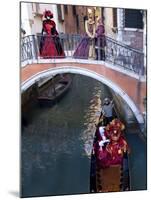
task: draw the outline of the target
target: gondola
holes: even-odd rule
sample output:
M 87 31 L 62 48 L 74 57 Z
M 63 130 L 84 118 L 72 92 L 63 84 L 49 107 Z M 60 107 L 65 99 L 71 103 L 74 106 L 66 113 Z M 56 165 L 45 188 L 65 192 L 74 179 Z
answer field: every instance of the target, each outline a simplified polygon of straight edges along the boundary
M 90 193 L 105 192 L 110 192 L 129 191 L 130 189 L 130 178 L 129 163 L 129 159 L 128 152 L 126 151 L 123 156 L 123 159 L 122 164 L 119 164 L 111 165 L 107 167 L 100 167 L 97 162 L 97 157 L 96 152 L 95 154 L 93 149 L 92 151 L 91 156 L 91 160 L 90 179 Z M 98 129 L 96 129 L 96 131 L 93 144 L 96 144 L 97 140 L 97 133 Z M 107 144 L 106 142 L 105 146 Z
M 68 74 L 64 74 L 66 75 L 58 75 L 52 79 L 48 81 L 40 87 L 39 86 L 38 99 L 37 97 L 40 106 L 52 106 L 63 98 L 64 95 L 68 92 L 72 82 L 72 77 Z

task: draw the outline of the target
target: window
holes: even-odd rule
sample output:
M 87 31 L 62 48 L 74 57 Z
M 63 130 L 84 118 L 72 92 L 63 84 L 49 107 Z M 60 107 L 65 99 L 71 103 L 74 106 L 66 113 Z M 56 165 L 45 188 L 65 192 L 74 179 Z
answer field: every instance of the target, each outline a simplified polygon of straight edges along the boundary
M 74 6 L 72 7 L 73 11 L 73 15 L 76 15 L 76 6 Z
M 113 8 L 113 27 L 117 27 L 117 9 L 115 8 Z
M 102 20 L 103 24 L 105 20 L 105 14 L 104 16 L 105 10 L 104 8 L 100 9 L 102 10 L 101 15 Z
M 65 14 L 68 14 L 68 6 L 66 5 L 64 5 L 64 10 Z
M 143 14 L 142 10 L 126 9 L 125 10 L 125 27 L 128 28 L 132 28 L 143 29 Z
M 58 18 L 59 21 L 62 21 L 62 14 L 61 9 L 61 5 L 57 5 Z
M 39 3 L 35 3 L 36 9 L 36 13 L 39 13 L 40 7 Z
M 77 32 L 79 31 L 79 18 L 77 14 L 76 16 L 76 20 Z
M 32 3 L 32 11 L 34 11 L 34 3 Z

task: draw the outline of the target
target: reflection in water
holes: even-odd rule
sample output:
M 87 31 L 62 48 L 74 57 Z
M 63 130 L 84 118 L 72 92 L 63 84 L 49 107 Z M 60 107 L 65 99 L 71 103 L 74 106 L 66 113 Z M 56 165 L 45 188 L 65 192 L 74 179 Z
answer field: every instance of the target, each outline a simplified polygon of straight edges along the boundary
M 84 117 L 86 122 L 83 124 L 86 125 L 86 128 L 83 133 L 81 137 L 81 138 L 84 142 L 84 148 L 86 153 L 89 157 L 91 156 L 91 152 L 93 143 L 94 134 L 96 129 L 95 125 L 96 119 L 96 112 L 97 112 L 99 107 L 98 103 L 97 98 L 101 97 L 101 94 L 100 85 L 98 85 L 94 87 L 94 90 L 92 98 L 90 101 L 90 105 L 87 112 L 86 113 Z
M 23 129 L 21 139 L 22 161 L 22 169 L 21 173 L 22 177 L 22 196 L 34 196 L 53 195 L 66 194 L 89 193 L 90 164 L 90 160 L 89 156 L 91 152 L 92 145 L 95 128 L 95 115 L 98 108 L 96 99 L 99 95 L 103 99 L 108 91 L 104 85 L 90 78 L 84 76 L 76 75 L 75 74 L 72 87 L 68 94 L 56 105 L 51 108 L 34 108 L 30 114 L 31 120 L 29 125 Z

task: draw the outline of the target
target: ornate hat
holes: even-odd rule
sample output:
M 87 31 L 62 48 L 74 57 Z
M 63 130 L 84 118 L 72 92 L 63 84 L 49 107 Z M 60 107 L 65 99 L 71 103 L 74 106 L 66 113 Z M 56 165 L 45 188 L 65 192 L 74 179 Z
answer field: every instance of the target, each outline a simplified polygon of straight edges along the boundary
M 122 131 L 123 130 L 125 129 L 125 126 L 120 120 L 116 118 L 117 119 L 113 119 L 110 123 L 111 125 L 115 126 Z
M 93 9 L 89 8 L 88 7 L 88 12 L 89 14 L 93 13 Z
M 114 136 L 120 136 L 122 132 L 121 132 L 125 127 L 123 123 L 118 119 L 114 119 L 114 120 L 111 121 L 113 122 L 109 122 L 111 123 L 107 125 L 105 129 L 106 131 L 106 135 L 110 138 Z
M 95 9 L 93 8 L 88 8 L 87 11 L 88 12 L 88 16 L 90 16 L 94 18 L 95 16 Z
M 45 10 L 44 14 L 43 14 L 46 19 L 48 17 L 53 18 L 53 13 L 49 10 Z

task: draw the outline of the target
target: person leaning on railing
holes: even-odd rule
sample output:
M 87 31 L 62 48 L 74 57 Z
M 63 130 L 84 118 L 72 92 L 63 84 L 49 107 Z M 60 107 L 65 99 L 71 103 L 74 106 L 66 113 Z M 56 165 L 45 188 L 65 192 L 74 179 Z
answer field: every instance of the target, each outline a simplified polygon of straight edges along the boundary
M 40 42 L 40 56 L 43 58 L 61 58 L 65 57 L 65 53 L 64 52 L 61 44 L 60 41 L 59 35 L 56 29 L 56 25 L 54 20 L 52 20 L 53 16 L 53 14 L 50 10 L 46 10 L 44 13 L 44 18 L 42 26 L 42 34 Z
M 96 22 L 96 32 L 95 43 L 96 59 L 99 60 L 103 60 L 104 62 L 105 58 L 105 50 L 106 42 L 105 33 L 105 29 L 102 21 L 101 18 L 97 17 Z

